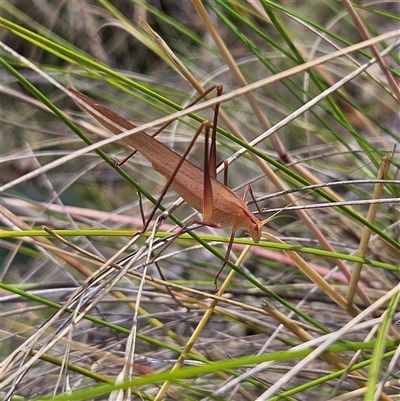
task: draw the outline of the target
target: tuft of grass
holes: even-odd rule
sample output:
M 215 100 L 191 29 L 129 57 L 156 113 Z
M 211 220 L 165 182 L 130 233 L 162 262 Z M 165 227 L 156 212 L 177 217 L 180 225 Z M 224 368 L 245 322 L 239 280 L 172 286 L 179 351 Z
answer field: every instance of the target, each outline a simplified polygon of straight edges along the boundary
M 167 1 L 156 5 L 141 1 L 117 2 L 84 0 L 77 2 L 1 2 L 1 85 L 2 96 L 1 217 L 1 399 L 140 399 L 228 400 L 329 399 L 394 400 L 399 335 L 395 324 L 398 311 L 399 287 L 399 145 L 398 17 L 395 3 L 304 2 Z M 259 245 L 238 233 L 229 263 L 214 287 L 214 277 L 220 269 L 231 230 L 200 227 L 171 240 L 172 233 L 189 220 L 202 218 L 186 204 L 181 205 L 173 191 L 166 192 L 148 232 L 142 232 L 143 223 L 152 211 L 166 182 L 139 153 L 119 168 L 115 163 L 130 152 L 69 99 L 66 87 L 73 86 L 152 133 L 166 118 L 172 122 L 157 138 L 182 155 L 201 121 L 213 118 L 213 105 L 221 100 L 217 144 L 218 158 L 229 163 L 228 185 L 240 194 L 250 183 L 263 219 L 270 217 Z M 225 92 L 217 101 L 212 95 L 186 112 L 184 108 L 209 86 L 222 82 Z M 188 157 L 200 167 L 204 164 L 204 144 L 201 137 Z

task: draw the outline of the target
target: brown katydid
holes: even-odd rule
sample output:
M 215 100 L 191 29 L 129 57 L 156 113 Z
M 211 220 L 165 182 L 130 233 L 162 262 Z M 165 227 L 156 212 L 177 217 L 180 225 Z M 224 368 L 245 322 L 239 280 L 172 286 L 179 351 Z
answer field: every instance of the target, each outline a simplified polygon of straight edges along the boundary
M 163 126 L 152 136 L 147 135 L 143 130 L 122 139 L 151 162 L 154 169 L 165 177 L 173 190 L 185 200 L 188 204 L 201 213 L 203 220 L 197 223 L 221 228 L 223 227 L 232 226 L 232 233 L 226 254 L 221 268 L 216 279 L 228 261 L 236 231 L 241 228 L 249 233 L 254 242 L 258 243 L 261 236 L 261 229 L 265 222 L 258 219 L 250 210 L 244 201 L 216 178 L 216 155 L 215 140 L 217 124 L 217 109 L 215 115 L 213 126 L 211 148 L 208 156 L 208 134 L 210 125 L 208 121 L 203 123 L 196 133 L 197 137 L 204 126 L 206 133 L 206 154 L 204 171 L 184 157 L 178 154 L 154 138 L 160 132 L 169 124 Z M 73 88 L 69 88 L 70 92 L 80 100 L 73 99 L 80 107 L 89 113 L 102 125 L 116 135 L 137 127 L 105 106 L 100 104 Z

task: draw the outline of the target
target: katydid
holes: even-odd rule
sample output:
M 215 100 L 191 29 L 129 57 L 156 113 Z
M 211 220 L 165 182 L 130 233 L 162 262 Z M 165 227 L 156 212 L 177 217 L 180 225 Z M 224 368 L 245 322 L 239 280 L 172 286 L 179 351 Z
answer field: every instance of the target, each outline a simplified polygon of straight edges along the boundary
M 261 236 L 261 230 L 264 222 L 259 220 L 249 209 L 245 202 L 225 185 L 216 179 L 215 146 L 216 118 L 213 125 L 213 135 L 209 160 L 205 158 L 205 166 L 204 171 L 154 138 L 141 131 L 122 139 L 151 162 L 154 169 L 165 177 L 171 184 L 172 189 L 179 195 L 191 206 L 202 214 L 201 224 L 217 227 L 223 227 L 232 226 L 232 232 L 226 255 L 223 263 L 223 267 L 227 263 L 236 231 L 241 228 L 247 230 L 254 242 L 258 243 Z M 77 104 L 91 115 L 102 125 L 116 135 L 136 127 L 131 123 L 108 108 L 72 88 L 68 88 L 78 99 Z M 209 122 L 201 124 L 209 129 Z M 197 135 L 201 132 L 199 128 Z M 98 113 L 93 113 L 93 109 Z

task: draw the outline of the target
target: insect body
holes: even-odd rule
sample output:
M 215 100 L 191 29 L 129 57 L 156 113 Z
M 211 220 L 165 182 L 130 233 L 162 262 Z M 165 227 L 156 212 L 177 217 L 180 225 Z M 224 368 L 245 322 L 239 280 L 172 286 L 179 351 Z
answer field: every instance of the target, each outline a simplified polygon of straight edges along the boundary
M 232 226 L 232 236 L 226 259 L 229 257 L 229 253 L 236 230 L 242 228 L 249 233 L 254 242 L 260 242 L 262 223 L 249 209 L 243 200 L 226 186 L 216 179 L 214 174 L 207 174 L 197 166 L 187 160 L 154 138 L 148 135 L 143 130 L 122 139 L 149 160 L 155 170 L 171 181 L 171 187 L 190 205 L 202 214 L 204 225 L 211 224 L 221 227 Z M 68 88 L 79 100 L 78 105 L 89 113 L 102 125 L 116 135 L 136 127 L 131 123 L 108 108 L 96 102 L 73 88 Z M 92 109 L 98 112 L 93 114 Z

